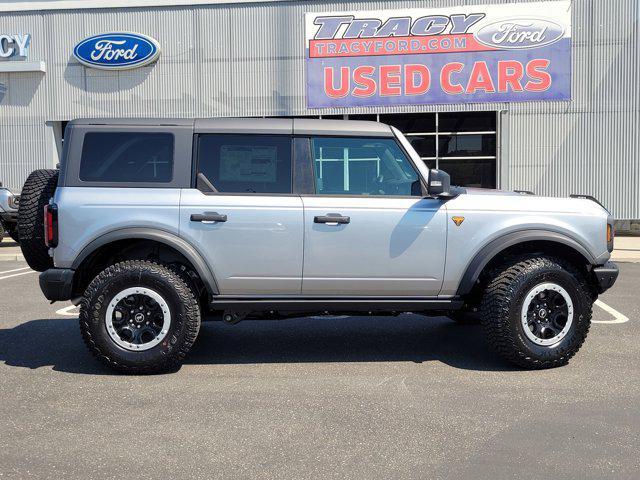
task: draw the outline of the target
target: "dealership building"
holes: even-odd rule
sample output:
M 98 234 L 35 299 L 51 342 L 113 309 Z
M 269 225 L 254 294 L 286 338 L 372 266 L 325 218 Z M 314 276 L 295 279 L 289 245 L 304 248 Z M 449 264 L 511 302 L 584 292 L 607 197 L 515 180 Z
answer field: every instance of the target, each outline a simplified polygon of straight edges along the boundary
M 79 117 L 310 117 L 378 120 L 403 130 L 426 163 L 449 172 L 455 185 L 522 190 L 550 196 L 585 194 L 596 196 L 620 221 L 640 219 L 640 2 L 633 0 L 522 1 L 508 2 L 485 0 L 345 1 L 80 0 L 0 1 L 0 183 L 18 191 L 32 169 L 55 167 L 63 150 L 65 123 Z

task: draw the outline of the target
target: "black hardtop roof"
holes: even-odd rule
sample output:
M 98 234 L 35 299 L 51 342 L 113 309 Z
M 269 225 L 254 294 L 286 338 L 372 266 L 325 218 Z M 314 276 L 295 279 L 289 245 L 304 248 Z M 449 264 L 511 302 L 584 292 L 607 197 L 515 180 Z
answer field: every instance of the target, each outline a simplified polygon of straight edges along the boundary
M 115 125 L 138 126 L 164 126 L 168 125 L 173 126 L 191 126 L 195 123 L 193 119 L 179 118 L 99 118 L 78 118 L 69 122 L 69 125 Z
M 82 118 L 69 121 L 70 125 L 86 126 L 97 125 L 137 127 L 138 126 L 170 126 L 193 127 L 195 133 L 235 133 L 248 134 L 252 133 L 269 134 L 326 135 L 347 136 L 393 136 L 390 127 L 381 123 L 369 121 L 347 120 L 326 120 L 303 118 L 290 119 L 286 118 L 215 118 L 203 119 L 169 118 Z

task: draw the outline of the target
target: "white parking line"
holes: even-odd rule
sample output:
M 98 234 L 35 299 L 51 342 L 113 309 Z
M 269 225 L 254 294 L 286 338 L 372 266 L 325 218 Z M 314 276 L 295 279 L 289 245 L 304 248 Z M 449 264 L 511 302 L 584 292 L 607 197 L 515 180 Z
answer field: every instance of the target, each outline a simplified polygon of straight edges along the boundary
M 78 307 L 74 305 L 71 305 L 58 310 L 56 312 L 57 315 L 66 316 L 74 316 L 74 317 L 79 315 L 78 308 Z
M 592 323 L 609 324 L 619 324 L 628 322 L 629 318 L 611 307 L 600 300 L 596 300 L 595 305 L 602 309 L 613 316 L 615 318 L 612 320 L 592 320 Z
M 2 280 L 19 276 L 24 275 L 30 274 L 33 273 L 37 273 L 34 271 L 26 271 L 28 272 L 23 272 L 5 276 L 0 277 L 0 280 Z
M 25 270 L 29 269 L 29 267 L 23 267 L 21 268 L 14 269 L 12 270 L 4 271 L 0 272 L 0 276 L 1 275 L 14 272 Z

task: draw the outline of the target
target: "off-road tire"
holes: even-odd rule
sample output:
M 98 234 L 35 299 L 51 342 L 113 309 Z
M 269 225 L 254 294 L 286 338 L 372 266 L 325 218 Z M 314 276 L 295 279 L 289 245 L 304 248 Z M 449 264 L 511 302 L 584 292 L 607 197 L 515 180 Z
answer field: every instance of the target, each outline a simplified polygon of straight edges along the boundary
M 27 179 L 22 189 L 18 212 L 18 227 L 19 236 L 18 240 L 25 260 L 32 269 L 41 272 L 53 267 L 53 261 L 45 244 L 44 233 L 44 207 L 54 195 L 58 180 L 58 170 L 52 170 L 42 169 L 33 171 Z
M 136 374 L 148 374 L 168 372 L 177 370 L 197 338 L 201 322 L 201 316 L 199 304 L 192 290 L 180 275 L 168 266 L 148 261 L 133 260 L 119 263 L 109 267 L 100 273 L 88 286 L 81 301 L 80 308 L 80 327 L 83 338 L 90 351 L 106 365 L 123 373 Z M 171 312 L 171 325 L 167 334 L 163 341 L 149 350 L 141 351 L 130 351 L 116 344 L 107 331 L 105 320 L 106 313 L 109 303 L 120 291 L 133 287 L 145 287 L 155 291 L 165 300 Z
M 567 364 L 582 346 L 590 327 L 594 297 L 583 274 L 571 264 L 560 259 L 547 256 L 528 256 L 514 259 L 492 272 L 482 300 L 481 309 L 482 322 L 490 344 L 497 353 L 507 360 L 521 367 L 529 369 L 540 369 L 551 368 Z M 521 320 L 521 309 L 527 293 L 536 286 L 548 282 L 555 283 L 564 288 L 571 298 L 573 305 L 573 322 L 566 336 L 552 346 L 539 346 L 526 337 Z

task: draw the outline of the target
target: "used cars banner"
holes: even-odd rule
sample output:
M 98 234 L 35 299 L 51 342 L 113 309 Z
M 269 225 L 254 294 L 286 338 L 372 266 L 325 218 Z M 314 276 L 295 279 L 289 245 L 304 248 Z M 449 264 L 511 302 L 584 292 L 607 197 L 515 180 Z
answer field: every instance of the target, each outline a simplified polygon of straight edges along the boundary
M 571 1 L 555 1 L 532 3 L 458 7 L 306 14 L 307 104 L 309 108 L 493 102 L 510 102 L 552 100 L 569 100 L 571 96 Z

